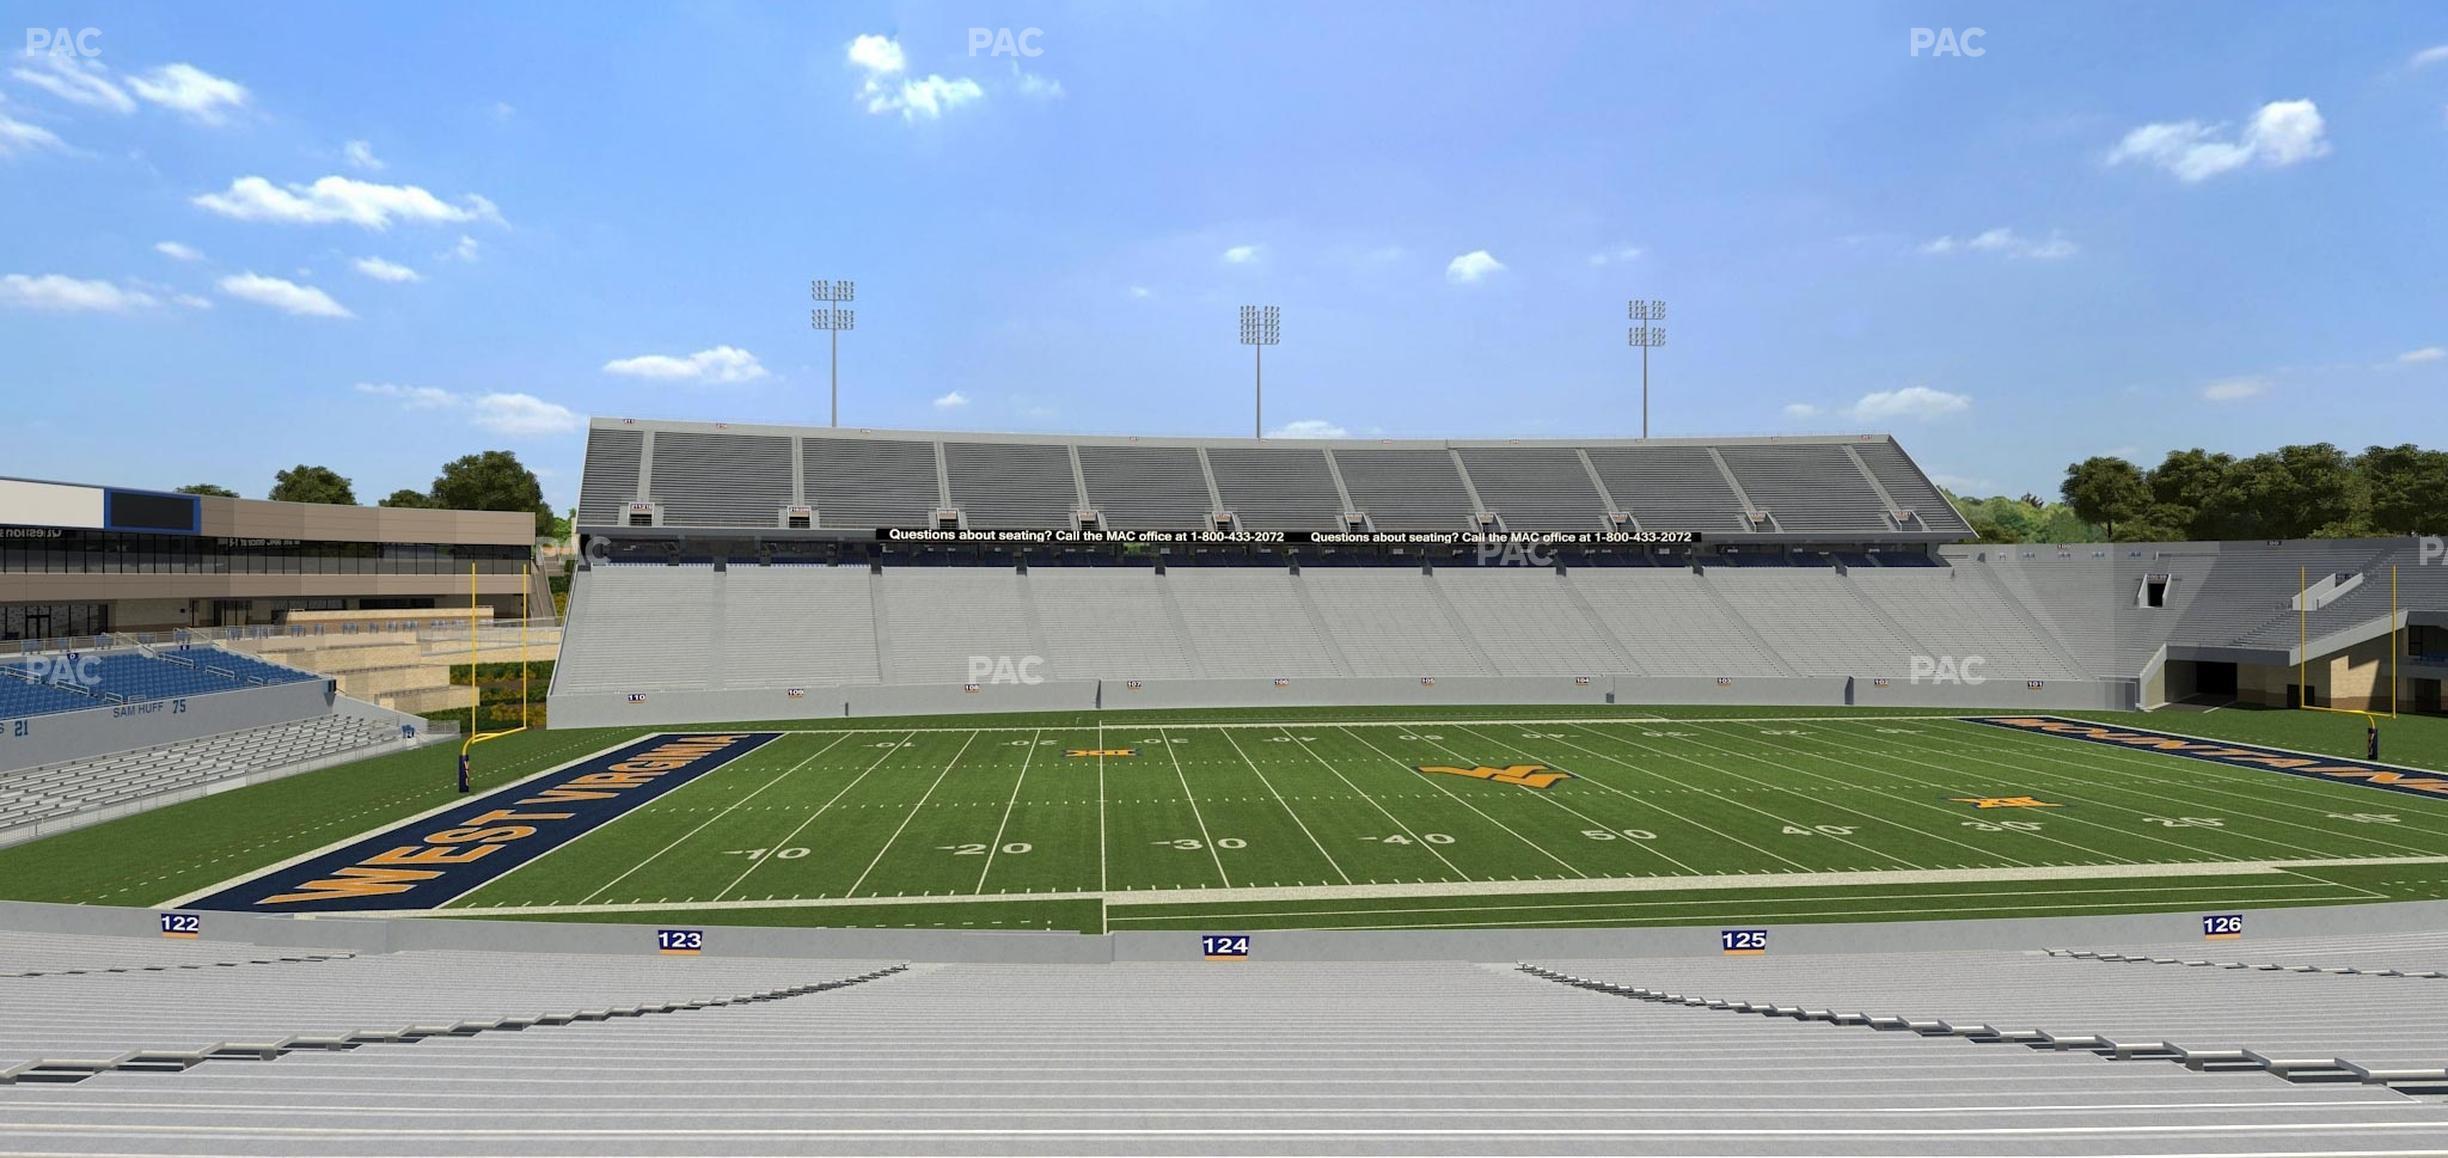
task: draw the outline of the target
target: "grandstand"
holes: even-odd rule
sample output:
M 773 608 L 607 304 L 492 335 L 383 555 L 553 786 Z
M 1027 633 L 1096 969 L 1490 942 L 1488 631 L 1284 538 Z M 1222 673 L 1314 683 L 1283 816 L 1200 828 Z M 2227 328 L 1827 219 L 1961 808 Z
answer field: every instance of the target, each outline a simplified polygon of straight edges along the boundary
M 2420 981 L 2125 966 L 2015 952 L 1823 955 L 1747 960 L 1677 956 L 1557 962 L 1552 968 L 1414 954 L 1408 959 L 1208 963 L 1191 960 L 885 965 L 818 959 L 672 959 L 418 950 L 382 955 L 302 954 L 272 962 L 217 946 L 157 946 L 159 956 L 256 961 L 213 970 L 0 978 L 0 991 L 25 1018 L 0 1031 L 0 1124 L 16 1146 L 68 1154 L 168 1148 L 204 1129 L 219 1146 L 419 1153 L 973 1153 L 1052 1145 L 1066 1152 L 1654 1152 L 2005 1155 L 2210 1153 L 2280 1137 L 2292 1153 L 2412 1153 L 2448 1131 L 2448 1113 L 2414 1074 L 2440 1062 L 2412 1033 L 2435 998 Z M 0 956 L 34 943 L 53 960 L 104 953 L 87 937 L 0 935 Z
M 2066 709 L 2209 702 L 2360 704 L 2436 696 L 2438 673 L 2417 666 L 2396 688 L 2375 672 L 2389 632 L 2448 604 L 2436 567 L 2418 570 L 2411 540 L 2055 548 L 1956 546 L 1970 530 L 1902 448 L 1885 436 L 1721 440 L 1279 441 L 946 434 L 595 419 L 580 511 L 590 561 L 576 581 L 568 654 L 551 689 L 556 721 L 602 724 L 1012 708 L 1179 704 L 1371 702 L 1409 687 L 1465 687 L 1488 702 L 1550 697 L 1559 677 L 1612 702 L 1912 703 Z M 1034 663 L 1021 688 L 981 687 L 980 663 Z M 1984 693 L 1921 678 L 1940 668 L 1979 672 Z M 2299 624 L 2294 593 L 2319 579 Z

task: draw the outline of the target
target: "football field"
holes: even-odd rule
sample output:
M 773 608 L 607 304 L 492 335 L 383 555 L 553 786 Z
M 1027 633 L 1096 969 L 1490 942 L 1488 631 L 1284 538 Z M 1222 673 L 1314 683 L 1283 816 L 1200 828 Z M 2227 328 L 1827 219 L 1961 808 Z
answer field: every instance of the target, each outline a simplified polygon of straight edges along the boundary
M 2393 877 L 2434 877 L 2448 855 L 2448 802 L 2402 791 L 2013 731 L 1946 716 L 1762 716 L 1743 718 L 1263 722 L 1256 719 L 1095 727 L 964 726 L 949 719 L 890 729 L 786 732 L 741 758 L 450 901 L 438 914 L 586 919 L 992 928 L 1407 927 L 1547 926 L 2094 913 L 2381 899 Z

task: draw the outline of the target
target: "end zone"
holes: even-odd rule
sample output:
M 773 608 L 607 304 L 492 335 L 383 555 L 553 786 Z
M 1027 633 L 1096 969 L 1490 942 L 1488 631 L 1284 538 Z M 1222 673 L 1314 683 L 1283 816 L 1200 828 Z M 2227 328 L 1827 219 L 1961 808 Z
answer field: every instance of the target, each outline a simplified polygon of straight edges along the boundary
M 290 864 L 261 872 L 177 906 L 222 911 L 307 914 L 434 908 L 465 894 L 780 737 L 778 732 L 666 733 L 638 740 L 417 818 L 395 824 Z
M 2448 778 L 2426 770 L 2362 760 L 2322 756 L 2257 745 L 2210 740 L 2159 731 L 2123 728 L 2054 716 L 1964 716 L 1964 722 L 2143 751 L 2160 753 L 2226 765 L 2355 784 L 2434 799 L 2448 799 Z

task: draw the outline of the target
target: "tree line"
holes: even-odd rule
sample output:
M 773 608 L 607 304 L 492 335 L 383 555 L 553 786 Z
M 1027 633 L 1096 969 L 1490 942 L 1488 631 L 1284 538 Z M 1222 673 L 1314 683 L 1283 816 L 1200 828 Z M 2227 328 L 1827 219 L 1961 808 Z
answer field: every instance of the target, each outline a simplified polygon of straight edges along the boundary
M 2243 458 L 2197 448 L 2170 452 L 2156 467 L 2144 468 L 2117 456 L 2096 456 L 2067 466 L 2057 503 L 2032 495 L 1983 499 L 1950 496 L 1984 542 L 2070 542 L 2299 539 L 2448 534 L 2448 452 L 2409 444 L 2374 446 L 2352 455 L 2329 443 L 2295 444 Z
M 540 482 L 530 469 L 521 464 L 513 452 L 496 450 L 462 456 L 444 464 L 428 490 L 401 488 L 375 503 L 380 507 L 485 511 L 528 511 L 534 514 L 538 536 L 559 537 L 567 535 L 567 521 L 557 516 L 544 499 Z M 278 472 L 266 498 L 271 501 L 360 506 L 351 480 L 326 466 L 302 464 Z M 216 484 L 202 483 L 178 487 L 179 493 L 237 498 L 238 492 Z

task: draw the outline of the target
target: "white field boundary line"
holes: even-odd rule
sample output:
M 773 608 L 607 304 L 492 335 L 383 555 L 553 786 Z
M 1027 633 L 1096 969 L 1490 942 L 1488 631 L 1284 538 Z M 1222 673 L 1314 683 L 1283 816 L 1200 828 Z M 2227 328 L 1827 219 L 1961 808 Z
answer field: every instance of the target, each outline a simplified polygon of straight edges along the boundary
M 259 866 L 214 884 L 159 903 L 158 908 L 175 909 L 258 877 L 274 873 L 348 846 L 376 834 L 415 823 L 514 791 L 534 780 L 559 772 L 627 746 L 673 734 L 662 731 L 649 731 L 626 737 L 595 751 L 544 769 L 485 792 L 462 797 L 409 816 L 390 819 L 357 833 L 267 866 Z
M 436 917 L 549 915 L 727 909 L 801 908 L 950 903 L 1100 900 L 1116 908 L 1188 902 L 1296 901 L 1499 895 L 1724 890 L 2056 880 L 2103 880 L 2163 877 L 2227 877 L 2278 874 L 2305 868 L 2448 864 L 2448 855 L 2393 858 L 2186 862 L 1920 870 L 1900 870 L 1543 880 L 1488 880 L 1383 884 L 1104 891 L 1089 890 L 987 895 L 959 894 L 751 900 L 686 904 L 640 903 L 369 911 L 349 914 L 364 917 Z

